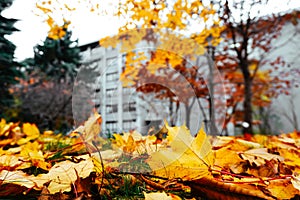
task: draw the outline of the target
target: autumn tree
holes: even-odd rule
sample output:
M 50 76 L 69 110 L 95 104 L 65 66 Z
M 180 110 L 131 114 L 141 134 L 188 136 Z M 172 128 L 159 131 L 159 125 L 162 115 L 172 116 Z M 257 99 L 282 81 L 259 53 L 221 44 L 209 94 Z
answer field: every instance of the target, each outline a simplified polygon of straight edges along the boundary
M 105 38 L 99 42 L 103 47 L 110 46 L 116 47 L 119 44 L 121 51 L 127 53 L 126 62 L 122 76 L 132 80 L 132 85 L 144 92 L 152 92 L 158 93 L 157 98 L 169 98 L 178 106 L 178 101 L 184 105 L 187 114 L 186 119 L 187 124 L 189 124 L 189 114 L 196 99 L 201 98 L 207 99 L 207 96 L 212 96 L 215 94 L 209 94 L 206 86 L 200 85 L 209 81 L 202 78 L 205 77 L 205 66 L 200 67 L 196 60 L 204 56 L 206 47 L 210 45 L 216 46 L 220 41 L 220 35 L 222 28 L 218 23 L 218 19 L 214 17 L 215 12 L 209 5 L 205 5 L 198 1 L 187 2 L 179 0 L 175 2 L 163 1 L 142 1 L 138 2 L 129 0 L 120 3 L 117 16 L 126 16 L 127 21 L 124 26 L 119 29 L 119 35 L 111 38 Z M 164 68 L 169 68 L 175 70 L 188 81 L 194 93 L 193 95 L 185 95 L 182 91 L 182 97 L 176 96 L 171 92 L 166 92 L 162 95 L 158 94 L 167 88 L 158 86 L 158 84 L 140 88 L 141 79 L 145 79 L 146 74 L 152 74 L 151 79 L 154 81 L 161 78 L 162 72 L 164 72 Z M 149 43 L 147 45 L 154 47 L 150 52 L 151 56 L 147 56 L 148 62 L 142 60 L 145 56 L 143 52 L 135 53 L 134 49 L 141 41 Z M 204 24 L 204 27 L 199 26 L 196 30 L 191 31 L 191 25 L 196 24 Z M 168 80 L 172 82 L 171 74 L 168 75 L 165 70 L 165 79 L 164 84 Z M 212 134 L 218 134 L 215 129 L 210 129 Z M 202 87 L 207 89 L 199 89 L 198 93 L 193 89 Z M 144 74 L 144 77 L 138 77 L 137 74 Z M 178 85 L 178 92 L 185 90 L 180 90 Z M 135 57 L 136 59 L 129 58 L 131 56 Z M 209 122 L 213 124 L 216 122 Z M 181 83 L 177 82 L 177 85 Z
M 282 57 L 270 58 L 266 56 L 278 47 L 274 46 L 274 40 L 279 37 L 282 27 L 287 18 L 280 13 L 260 14 L 261 7 L 268 6 L 268 1 L 242 1 L 238 2 L 228 1 L 214 1 L 214 4 L 219 6 L 218 14 L 222 24 L 226 27 L 223 33 L 224 38 L 217 59 L 219 69 L 225 69 L 225 78 L 231 83 L 235 84 L 232 101 L 238 102 L 241 100 L 243 103 L 243 132 L 253 134 L 253 105 L 258 105 L 262 106 L 270 103 L 270 98 L 274 97 L 289 86 L 289 82 L 284 77 L 278 78 L 278 74 L 283 72 L 273 72 L 277 69 L 282 69 L 285 63 Z M 233 104 L 233 109 L 236 109 L 236 104 Z M 270 66 L 267 69 L 262 67 Z M 281 89 L 274 90 L 276 87 Z
M 21 66 L 16 62 L 14 60 L 14 53 L 16 46 L 12 42 L 8 40 L 5 36 L 9 35 L 13 33 L 18 30 L 14 27 L 14 23 L 18 20 L 4 17 L 2 13 L 3 11 L 12 5 L 13 0 L 1 0 L 0 3 L 0 60 L 0 89 L 1 87 L 0 94 L 1 98 L 0 103 L 0 117 L 4 117 L 5 109 L 13 104 L 13 96 L 10 94 L 9 89 L 10 86 L 18 82 L 17 77 L 21 77 L 22 74 L 19 68 Z

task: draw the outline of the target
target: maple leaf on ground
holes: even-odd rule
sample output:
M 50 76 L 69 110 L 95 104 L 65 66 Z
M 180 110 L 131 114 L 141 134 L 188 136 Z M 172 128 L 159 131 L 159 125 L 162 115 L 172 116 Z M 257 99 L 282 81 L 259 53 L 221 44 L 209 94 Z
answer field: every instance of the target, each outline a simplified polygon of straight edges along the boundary
M 51 166 L 51 164 L 46 162 L 42 151 L 41 150 L 40 144 L 36 141 L 32 142 L 29 142 L 24 145 L 21 146 L 20 157 L 23 158 L 24 161 L 29 160 L 27 161 L 31 161 L 32 165 L 48 171 Z
M 5 155 L 5 154 L 0 156 L 0 171 L 4 169 L 9 170 L 7 171 L 12 171 L 18 169 L 23 169 L 28 168 L 32 165 L 28 162 L 21 161 L 19 156 L 13 155 Z
M 214 160 L 214 155 L 212 151 L 211 145 L 203 129 L 202 128 L 194 139 L 185 125 L 178 127 L 174 128 L 167 126 L 169 139 L 171 148 L 160 149 L 159 151 L 152 153 L 147 161 L 154 174 L 161 177 L 165 177 L 170 179 L 175 178 L 180 178 L 184 180 L 189 180 L 199 178 L 210 175 L 210 168 L 213 164 Z
M 209 177 L 203 177 L 203 178 L 191 181 L 186 183 L 192 188 L 192 192 L 194 196 L 197 195 L 205 198 L 206 199 L 213 199 L 232 200 L 236 200 L 247 199 L 251 200 L 258 199 L 262 199 L 275 200 L 276 198 L 264 193 L 261 188 L 258 184 L 250 184 L 242 183 L 242 181 L 249 181 L 249 179 L 242 180 L 235 183 L 229 183 L 222 181 Z
M 75 163 L 68 160 L 60 162 L 54 165 L 50 170 L 47 175 L 49 179 L 51 181 L 47 189 L 49 190 L 50 194 L 54 194 L 58 192 L 72 191 L 71 190 L 71 185 L 79 178 L 77 177 L 83 178 L 87 178 L 90 174 L 90 173 L 94 171 L 94 166 L 92 158 L 90 158 L 85 160 L 78 163 Z
M 240 153 L 241 157 L 245 160 L 247 160 L 250 162 L 250 166 L 251 165 L 255 164 L 256 166 L 260 166 L 265 164 L 267 160 L 268 161 L 274 160 L 283 161 L 284 159 L 284 158 L 278 155 L 268 153 L 268 152 L 267 148 L 260 148 L 256 149 L 251 149 L 242 153 Z
M 100 114 L 96 112 L 94 112 L 94 114 L 90 116 L 88 120 L 86 121 L 85 121 L 84 125 L 79 126 L 76 130 L 72 131 L 74 132 L 77 133 L 75 132 L 79 133 L 84 141 L 85 142 L 90 142 L 96 138 L 100 133 L 101 131 L 101 127 L 102 119 Z
M 40 136 L 40 132 L 36 125 L 35 124 L 25 123 L 24 123 L 22 127 L 22 129 L 23 133 L 27 136 L 24 138 L 22 138 L 17 141 L 17 144 L 20 145 L 24 144 L 32 140 L 36 139 Z
M 300 192 L 299 190 L 295 188 L 290 179 L 286 179 L 282 180 L 274 180 L 270 181 L 270 183 L 266 188 L 272 195 L 278 199 L 291 199 L 296 196 L 295 195 L 300 194 Z
M 241 159 L 236 151 L 231 150 L 229 146 L 216 150 L 215 153 L 215 166 L 217 166 L 225 169 L 229 169 L 233 172 L 239 174 L 245 172 L 246 169 L 245 168 L 246 161 L 244 161 Z
M 29 175 L 22 171 L 12 171 L 2 170 L 0 173 L 0 179 L 3 185 L 4 184 L 12 184 L 26 187 L 27 188 L 32 188 L 37 190 L 41 190 L 43 188 L 43 184 L 44 184 L 50 181 L 49 180 L 48 178 L 45 174 L 41 174 L 37 176 Z
M 102 119 L 100 114 L 96 112 L 94 112 L 94 114 L 89 117 L 87 121 L 85 121 L 84 125 L 79 126 L 79 127 L 72 132 L 71 135 L 78 135 L 78 133 L 80 137 L 78 140 L 78 144 L 82 144 L 83 145 L 78 145 L 72 149 L 74 150 L 72 151 L 78 151 L 85 147 L 86 147 L 89 152 L 93 152 L 98 150 L 97 149 L 93 147 L 93 142 L 97 141 L 98 138 L 99 140 L 99 135 L 101 131 L 101 127 Z

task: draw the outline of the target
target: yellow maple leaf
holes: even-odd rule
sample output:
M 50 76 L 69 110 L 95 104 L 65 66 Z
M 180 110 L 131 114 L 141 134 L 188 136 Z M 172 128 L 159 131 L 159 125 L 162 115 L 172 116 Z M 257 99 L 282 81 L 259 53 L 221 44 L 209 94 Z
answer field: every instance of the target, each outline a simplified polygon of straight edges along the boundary
M 17 144 L 20 145 L 24 144 L 32 140 L 36 139 L 40 136 L 40 132 L 36 125 L 35 124 L 25 123 L 24 123 L 22 127 L 22 129 L 23 133 L 27 136 L 24 138 L 22 138 L 17 141 Z
M 42 151 L 40 150 L 40 146 L 38 142 L 36 141 L 32 142 L 31 144 L 31 142 L 27 143 L 21 147 L 20 156 L 25 160 L 31 161 L 32 165 L 38 167 L 42 169 L 47 170 L 51 167 L 50 163 L 45 162 L 44 156 Z
M 236 151 L 232 151 L 229 147 L 225 147 L 220 149 L 219 149 L 215 151 L 215 163 L 214 163 L 216 166 L 228 168 L 233 167 L 235 170 L 238 166 L 237 163 L 239 163 L 244 160 L 241 159 Z
M 272 195 L 278 199 L 292 199 L 297 193 L 298 195 L 300 194 L 299 190 L 294 187 L 291 181 L 292 180 L 285 179 L 283 180 L 274 180 L 270 181 L 270 183 L 266 188 Z
M 209 141 L 203 129 L 200 130 L 195 139 L 194 136 L 193 138 L 185 125 L 172 129 L 168 129 L 168 135 L 172 136 L 172 140 L 170 144 L 171 148 L 165 148 L 151 154 L 147 162 L 150 166 L 154 174 L 161 177 L 172 178 L 180 178 L 186 180 L 201 178 L 205 176 L 210 175 L 210 168 L 214 162 L 214 155 Z M 172 132 L 175 130 L 176 132 Z

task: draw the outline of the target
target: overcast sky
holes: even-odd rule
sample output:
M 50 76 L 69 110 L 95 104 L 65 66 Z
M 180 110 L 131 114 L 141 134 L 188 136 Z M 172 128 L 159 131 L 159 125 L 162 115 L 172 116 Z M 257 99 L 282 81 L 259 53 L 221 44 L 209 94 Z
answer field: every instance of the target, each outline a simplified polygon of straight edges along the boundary
M 11 36 L 8 37 L 17 47 L 15 54 L 16 59 L 20 61 L 26 58 L 33 56 L 33 46 L 41 42 L 46 38 L 49 27 L 45 24 L 41 18 L 36 16 L 33 12 L 36 0 L 14 0 L 13 5 L 8 9 L 3 12 L 3 16 L 19 19 L 20 21 L 16 23 L 16 27 L 21 31 L 15 33 Z M 105 36 L 117 34 L 118 28 L 122 22 L 119 19 L 95 14 L 83 9 L 78 9 L 74 13 L 70 20 L 72 21 L 71 27 L 73 32 L 73 39 L 79 39 L 79 45 L 95 42 Z M 264 9 L 270 9 L 271 12 L 281 11 L 290 8 L 300 8 L 300 0 L 270 0 L 274 6 Z M 115 0 L 101 0 L 99 4 L 103 5 L 103 2 L 119 2 Z M 288 7 L 286 2 L 290 2 L 289 7 Z
M 15 25 L 20 31 L 15 33 L 12 35 L 7 37 L 18 47 L 15 52 L 15 56 L 17 60 L 22 60 L 29 57 L 33 57 L 33 48 L 36 44 L 41 43 L 46 38 L 49 28 L 47 24 L 43 23 L 43 19 L 35 15 L 33 11 L 35 8 L 35 0 L 14 0 L 13 5 L 2 13 L 4 16 L 14 18 L 19 20 Z M 72 24 L 70 25 L 73 32 L 73 38 L 78 39 L 80 45 L 89 43 L 94 42 L 98 40 L 103 37 L 117 33 L 120 22 L 117 18 L 107 17 L 94 13 L 89 12 L 85 9 L 78 9 L 71 18 Z

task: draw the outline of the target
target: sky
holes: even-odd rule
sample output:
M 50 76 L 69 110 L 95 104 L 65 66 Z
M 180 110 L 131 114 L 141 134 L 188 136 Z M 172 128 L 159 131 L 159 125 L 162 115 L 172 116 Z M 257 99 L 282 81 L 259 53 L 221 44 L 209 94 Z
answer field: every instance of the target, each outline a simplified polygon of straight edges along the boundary
M 36 16 L 35 4 L 36 0 L 14 0 L 13 5 L 2 13 L 5 17 L 19 19 L 19 21 L 15 25 L 20 31 L 16 32 L 13 34 L 6 37 L 10 40 L 17 46 L 15 53 L 16 60 L 20 61 L 26 58 L 33 56 L 33 48 L 37 43 L 42 44 L 46 37 L 49 29 L 48 25 L 45 23 L 41 17 Z M 103 37 L 115 34 L 117 34 L 121 21 L 114 17 L 105 16 L 90 12 L 83 8 L 81 9 L 77 9 L 72 16 L 70 16 L 71 23 L 70 27 L 73 33 L 73 39 L 78 39 L 80 45 L 81 45 L 97 41 Z
M 10 40 L 17 46 L 15 53 L 16 60 L 20 61 L 26 58 L 33 56 L 33 47 L 37 44 L 41 44 L 46 37 L 49 27 L 44 23 L 42 18 L 35 15 L 34 11 L 35 7 L 35 0 L 14 0 L 13 5 L 2 13 L 4 16 L 14 18 L 19 20 L 15 25 L 20 31 L 13 34 L 7 37 Z M 71 28 L 73 32 L 73 38 L 78 40 L 80 45 L 81 45 L 97 41 L 106 36 L 117 34 L 118 29 L 123 21 L 115 17 L 93 13 L 81 7 L 74 12 L 70 19 L 72 21 Z M 265 13 L 268 9 L 273 12 L 285 10 L 292 8 L 300 8 L 300 0 L 270 0 L 271 6 L 263 9 Z M 106 3 L 113 4 L 110 2 L 119 2 L 115 0 L 99 0 L 102 6 Z M 287 6 L 287 2 L 289 2 L 289 6 Z

